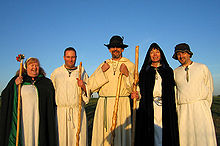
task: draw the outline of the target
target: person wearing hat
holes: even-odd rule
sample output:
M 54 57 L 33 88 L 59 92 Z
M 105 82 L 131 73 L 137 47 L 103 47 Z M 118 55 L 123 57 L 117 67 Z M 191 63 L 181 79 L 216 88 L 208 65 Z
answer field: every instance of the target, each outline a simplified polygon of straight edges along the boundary
M 79 86 L 78 82 L 79 74 L 79 66 L 75 66 L 77 56 L 75 48 L 69 47 L 65 49 L 63 59 L 64 57 L 65 64 L 64 64 L 53 71 L 51 75 L 51 79 L 53 83 L 55 90 L 55 96 L 57 108 L 57 121 L 58 125 L 59 145 L 62 146 L 75 146 L 76 144 L 76 135 L 78 127 L 78 122 L 80 121 L 81 123 L 79 144 L 81 146 L 86 146 L 88 145 L 87 122 L 86 114 L 85 110 L 84 105 L 88 103 L 90 98 L 90 94 L 88 88 L 86 88 L 86 84 L 83 86 Z M 79 87 L 82 87 L 82 100 L 81 121 L 78 119 L 79 103 L 79 96 L 80 92 Z M 82 67 L 81 76 L 82 81 L 86 83 L 88 80 L 88 76 L 84 68 L 85 67 Z
M 99 97 L 96 108 L 94 119 L 92 137 L 92 141 L 91 146 L 111 146 L 111 131 L 110 129 L 112 125 L 112 120 L 115 102 L 117 87 L 118 79 L 120 72 L 123 74 L 122 79 L 120 93 L 119 98 L 119 102 L 117 115 L 117 124 L 115 129 L 114 146 L 131 146 L 131 120 L 130 95 L 134 98 L 138 98 L 137 92 L 132 92 L 134 72 L 135 66 L 130 60 L 122 56 L 123 50 L 129 46 L 122 43 L 124 39 L 119 36 L 113 36 L 110 40 L 110 44 L 105 44 L 112 56 L 112 58 L 105 61 L 101 64 L 99 66 L 91 76 L 89 79 L 88 86 L 91 92 L 99 92 Z
M 44 145 L 52 146 L 56 146 L 58 143 L 56 126 L 55 117 L 55 93 L 53 85 L 50 79 L 47 78 L 45 73 L 42 67 L 40 67 L 40 63 L 38 59 L 32 57 L 26 60 L 25 65 L 24 71 L 21 77 L 18 76 L 18 70 L 16 76 L 12 78 L 6 87 L 3 91 L 1 96 L 2 98 L 2 104 L 0 116 L 0 126 L 1 124 L 0 133 L 0 145 L 2 146 L 15 145 L 16 139 L 17 115 L 17 103 L 18 99 L 17 92 L 17 86 L 21 83 L 21 108 L 20 113 L 21 113 L 19 133 L 19 139 L 18 144 L 25 146 L 46 146 Z
M 191 59 L 193 54 L 190 49 L 189 45 L 185 43 L 182 43 L 175 46 L 175 51 L 173 57 L 174 59 L 179 61 L 181 65 L 174 70 L 174 75 L 176 86 L 176 93 L 177 107 L 178 119 L 180 142 L 180 146 L 215 146 L 217 145 L 216 141 L 216 137 L 215 130 L 212 117 L 211 110 L 213 87 L 213 81 L 212 76 L 207 66 L 203 64 L 194 62 Z

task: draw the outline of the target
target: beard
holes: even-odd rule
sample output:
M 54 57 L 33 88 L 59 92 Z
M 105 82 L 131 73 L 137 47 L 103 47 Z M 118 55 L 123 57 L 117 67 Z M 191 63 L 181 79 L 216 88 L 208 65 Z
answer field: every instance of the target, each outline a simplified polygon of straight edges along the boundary
M 75 67 L 75 63 L 69 62 L 65 62 L 65 67 L 69 68 L 70 69 L 74 68 Z
M 112 58 L 117 59 L 121 57 L 122 57 L 122 53 L 120 53 L 120 52 L 116 50 L 112 52 Z M 116 54 L 115 55 L 115 53 L 116 53 Z

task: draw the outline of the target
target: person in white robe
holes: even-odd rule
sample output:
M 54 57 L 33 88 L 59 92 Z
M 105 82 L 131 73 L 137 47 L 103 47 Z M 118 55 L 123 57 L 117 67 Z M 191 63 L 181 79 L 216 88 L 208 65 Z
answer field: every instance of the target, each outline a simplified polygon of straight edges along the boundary
M 86 104 L 89 102 L 90 95 L 89 90 L 86 89 L 86 84 L 88 80 L 88 76 L 84 68 L 82 66 L 81 77 L 82 81 L 85 83 L 83 87 L 82 88 L 79 84 L 79 66 L 75 67 L 76 58 L 77 58 L 75 49 L 71 47 L 68 47 L 64 52 L 64 56 L 65 64 L 58 68 L 54 70 L 52 74 L 51 75 L 51 79 L 53 83 L 55 90 L 55 96 L 57 108 L 57 119 L 58 127 L 59 145 L 62 146 L 75 146 L 76 144 L 76 135 L 78 127 L 78 122 L 82 122 L 81 123 L 81 125 L 79 139 L 79 145 L 82 146 L 86 146 L 88 145 L 87 122 L 86 114 L 84 106 Z M 79 97 L 80 89 L 81 87 L 83 92 L 82 95 L 82 104 L 81 117 L 81 121 L 79 121 L 78 117 L 79 107 Z
M 92 141 L 91 146 L 110 146 L 112 141 L 111 140 L 112 137 L 111 132 L 112 120 L 115 102 L 118 80 L 120 72 L 123 74 L 121 83 L 121 87 L 120 91 L 118 108 L 117 117 L 114 140 L 114 145 L 119 146 L 131 146 L 131 114 L 130 101 L 129 94 L 134 98 L 138 98 L 138 92 L 132 92 L 132 90 L 134 79 L 134 72 L 135 66 L 129 59 L 122 57 L 122 53 L 127 46 L 127 45 L 123 44 L 123 39 L 119 36 L 113 36 L 110 40 L 110 44 L 106 45 L 108 48 L 113 58 L 107 60 L 99 66 L 91 76 L 88 83 L 88 88 L 93 92 L 98 92 L 100 97 L 97 103 L 94 119 L 92 137 Z
M 180 146 L 216 146 L 217 144 L 216 139 L 216 135 L 213 121 L 212 116 L 211 109 L 213 94 L 212 96 L 213 90 L 213 81 L 212 76 L 207 66 L 203 64 L 190 61 L 193 54 L 190 50 L 189 44 L 183 43 L 176 45 L 175 52 L 173 58 L 177 60 L 182 64 L 174 70 L 174 74 L 176 85 L 176 97 L 177 103 L 178 121 L 180 136 Z

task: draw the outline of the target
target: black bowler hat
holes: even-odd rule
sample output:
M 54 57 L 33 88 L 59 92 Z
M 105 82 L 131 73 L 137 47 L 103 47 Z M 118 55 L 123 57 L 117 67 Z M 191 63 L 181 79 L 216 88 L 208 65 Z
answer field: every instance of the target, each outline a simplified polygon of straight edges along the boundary
M 103 44 L 109 48 L 107 49 L 113 48 L 111 47 L 115 47 L 122 48 L 123 49 L 128 47 L 128 45 L 123 44 L 123 38 L 120 38 L 122 37 L 115 35 L 117 36 L 113 36 L 110 40 L 110 43 L 108 44 Z
M 186 53 L 190 54 L 190 58 L 191 58 L 193 54 L 190 50 L 190 49 L 189 45 L 185 43 L 182 43 L 177 45 L 176 44 L 174 54 L 172 58 L 176 60 L 178 60 L 177 56 L 177 52 L 188 52 Z

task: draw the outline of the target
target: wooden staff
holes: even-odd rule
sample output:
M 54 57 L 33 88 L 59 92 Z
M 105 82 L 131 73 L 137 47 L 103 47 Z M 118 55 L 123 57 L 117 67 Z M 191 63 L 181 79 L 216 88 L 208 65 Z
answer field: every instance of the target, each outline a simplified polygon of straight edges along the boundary
M 78 126 L 76 136 L 76 146 L 79 146 L 79 137 L 81 125 L 81 116 L 82 102 L 82 90 L 80 86 L 79 95 L 79 102 L 78 117 Z M 82 62 L 80 62 L 79 69 L 79 80 L 81 80 L 82 65 Z
M 133 91 L 136 92 L 137 90 L 137 83 L 139 79 L 137 78 L 139 78 L 138 75 L 138 68 L 139 52 L 139 46 L 136 46 L 135 51 L 135 65 L 134 80 Z M 133 114 L 132 123 L 133 121 L 132 126 L 132 137 L 131 142 L 132 146 L 134 146 L 135 138 L 135 132 L 136 116 L 136 98 L 134 98 L 133 101 Z
M 111 135 L 111 145 L 113 146 L 114 144 L 115 130 L 115 129 L 117 122 L 117 114 L 118 108 L 119 98 L 121 85 L 122 77 L 123 74 L 121 72 L 119 75 L 117 89 L 116 95 L 114 108 L 112 120 L 111 133 L 112 137 Z
M 18 99 L 17 114 L 17 124 L 16 139 L 16 146 L 18 146 L 19 136 L 20 121 L 20 104 L 21 90 L 21 84 L 19 84 L 18 87 Z M 24 55 L 20 54 L 19 54 L 17 58 L 16 56 L 16 60 L 20 62 L 19 77 L 21 77 L 22 76 L 23 64 Z

